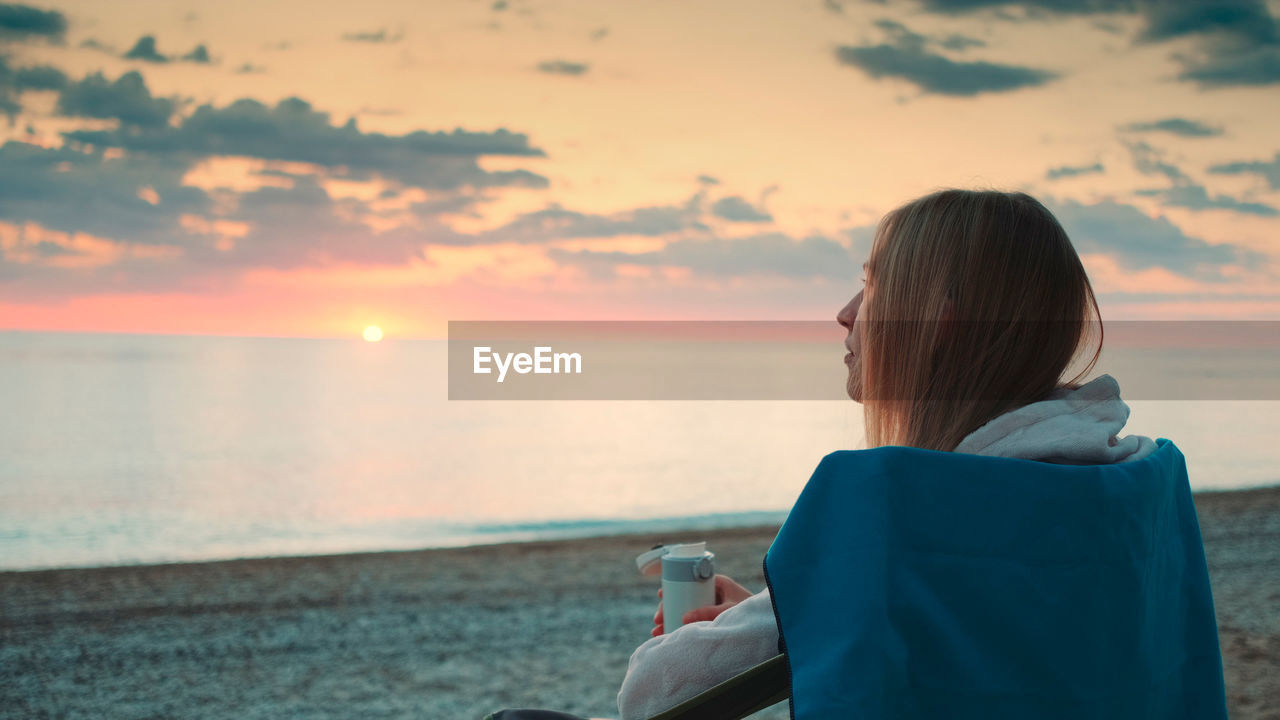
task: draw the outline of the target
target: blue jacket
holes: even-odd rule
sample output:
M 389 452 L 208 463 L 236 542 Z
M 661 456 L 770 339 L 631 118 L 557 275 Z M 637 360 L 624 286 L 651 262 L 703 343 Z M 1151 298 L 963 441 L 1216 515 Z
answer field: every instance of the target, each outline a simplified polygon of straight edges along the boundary
M 1139 460 L 1108 465 L 1073 465 L 896 447 L 830 453 L 818 466 L 766 556 L 765 567 L 781 637 L 791 665 L 793 717 L 862 719 L 1211 720 L 1226 719 L 1220 648 L 1207 568 L 1183 455 L 1169 439 L 1158 439 L 1156 451 Z

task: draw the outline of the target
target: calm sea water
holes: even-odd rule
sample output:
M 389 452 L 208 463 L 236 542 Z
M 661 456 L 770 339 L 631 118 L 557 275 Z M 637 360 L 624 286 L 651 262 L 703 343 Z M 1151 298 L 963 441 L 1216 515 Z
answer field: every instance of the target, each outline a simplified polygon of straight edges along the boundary
M 81 566 L 460 545 L 493 541 L 781 521 L 819 459 L 829 451 L 861 447 L 861 408 L 850 402 L 448 402 L 445 341 L 363 341 L 15 333 L 0 333 L 0 569 Z M 1280 401 L 1130 401 L 1132 416 L 1124 432 L 1171 438 L 1184 450 L 1195 489 L 1237 488 L 1280 483 Z

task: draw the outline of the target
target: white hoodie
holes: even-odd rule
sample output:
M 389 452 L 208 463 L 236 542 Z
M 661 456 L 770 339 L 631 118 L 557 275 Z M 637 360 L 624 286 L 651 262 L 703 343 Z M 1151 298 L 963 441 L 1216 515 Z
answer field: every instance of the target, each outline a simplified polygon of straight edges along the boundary
M 641 720 L 656 714 L 778 654 L 778 631 L 767 588 L 722 613 L 714 621 L 693 623 L 643 643 L 633 654 L 617 699 L 621 720 Z M 1130 409 L 1120 398 L 1118 382 L 1105 374 L 1074 390 L 1058 388 L 1048 399 L 1019 408 L 995 418 L 964 438 L 954 451 L 980 455 L 1040 460 L 1063 464 L 1107 464 L 1140 459 L 1157 449 L 1153 440 L 1142 435 L 1117 436 L 1129 417 Z

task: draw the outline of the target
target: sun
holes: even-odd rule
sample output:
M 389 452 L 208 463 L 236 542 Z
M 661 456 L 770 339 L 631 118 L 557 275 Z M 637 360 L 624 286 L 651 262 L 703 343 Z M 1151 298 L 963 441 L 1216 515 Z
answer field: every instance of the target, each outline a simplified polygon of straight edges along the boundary
M 383 337 L 383 331 L 379 326 L 373 325 L 365 327 L 362 334 L 364 339 L 369 342 L 379 342 Z

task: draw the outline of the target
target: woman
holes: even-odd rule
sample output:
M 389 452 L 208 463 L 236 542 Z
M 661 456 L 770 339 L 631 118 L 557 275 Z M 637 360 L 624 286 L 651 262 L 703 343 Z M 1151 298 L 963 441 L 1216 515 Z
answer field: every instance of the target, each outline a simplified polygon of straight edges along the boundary
M 1157 449 L 1150 437 L 1118 435 L 1130 414 L 1114 379 L 1105 374 L 1082 386 L 1075 383 L 1092 369 L 1101 351 L 1101 339 L 1086 368 L 1062 386 L 1058 381 L 1086 342 L 1095 317 L 1101 334 L 1100 315 L 1087 275 L 1065 232 L 1046 207 L 1024 193 L 946 190 L 917 199 L 888 214 L 879 225 L 866 265 L 865 286 L 836 316 L 847 333 L 848 394 L 864 405 L 867 447 L 893 445 L 1072 464 L 1101 464 L 1137 460 Z M 778 654 L 778 631 L 768 590 L 755 594 L 725 576 L 717 577 L 717 605 L 688 613 L 680 630 L 662 636 L 662 608 L 655 617 L 654 637 L 634 651 L 618 697 L 621 720 L 649 717 Z

